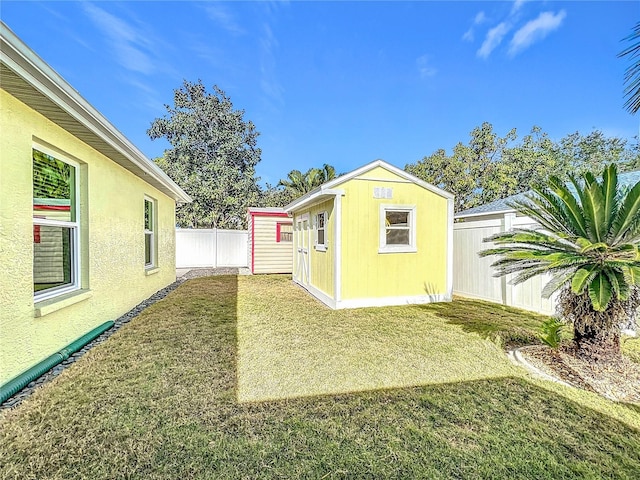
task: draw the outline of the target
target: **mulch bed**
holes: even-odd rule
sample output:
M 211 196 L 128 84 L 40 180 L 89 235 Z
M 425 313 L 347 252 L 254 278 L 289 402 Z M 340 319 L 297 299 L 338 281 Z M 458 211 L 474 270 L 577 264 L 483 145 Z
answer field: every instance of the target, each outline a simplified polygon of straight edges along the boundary
M 571 347 L 561 347 L 556 350 L 546 346 L 538 345 L 525 347 L 519 350 L 522 355 L 529 363 L 545 373 L 578 388 L 594 392 L 612 400 L 629 403 L 640 403 L 640 365 L 624 357 L 613 359 L 598 363 L 589 362 L 574 355 Z

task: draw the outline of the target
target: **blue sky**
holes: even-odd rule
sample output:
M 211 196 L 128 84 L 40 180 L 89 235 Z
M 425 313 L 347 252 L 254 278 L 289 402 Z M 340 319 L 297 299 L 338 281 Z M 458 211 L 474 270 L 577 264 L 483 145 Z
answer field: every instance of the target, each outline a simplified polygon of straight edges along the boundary
M 594 128 L 629 139 L 638 134 L 638 119 L 623 110 L 623 72 L 629 62 L 615 57 L 627 44 L 622 40 L 640 18 L 640 2 L 556 2 L 552 1 L 470 2 L 335 2 L 240 2 L 186 1 L 18 2 L 3 0 L 0 15 L 4 22 L 150 158 L 159 156 L 168 145 L 162 140 L 151 141 L 145 133 L 153 119 L 165 114 L 164 104 L 171 103 L 173 90 L 187 80 L 201 79 L 208 88 L 216 83 L 258 128 L 262 160 L 256 169 L 263 182 L 275 183 L 293 168 L 304 170 L 328 162 L 344 173 L 380 157 L 401 168 L 443 147 L 449 152 L 458 141 L 467 142 L 470 130 L 487 120 L 501 136 L 515 126 L 521 136 L 537 124 L 555 140 L 575 131 L 587 134 Z

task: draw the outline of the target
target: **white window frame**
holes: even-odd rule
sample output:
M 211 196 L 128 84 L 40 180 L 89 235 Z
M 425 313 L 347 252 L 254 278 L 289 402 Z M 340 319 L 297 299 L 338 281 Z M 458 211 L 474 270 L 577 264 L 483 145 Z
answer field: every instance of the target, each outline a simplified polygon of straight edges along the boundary
M 156 247 L 157 233 L 157 201 L 153 198 L 146 195 L 144 196 L 143 209 L 144 249 L 144 266 L 146 270 L 157 268 L 158 263 L 157 260 L 157 251 Z M 151 205 L 151 210 L 152 214 L 151 223 L 151 230 L 147 229 L 144 220 L 146 209 L 146 204 L 148 201 Z M 150 255 L 151 263 L 146 263 L 146 238 L 148 234 L 150 237 Z
M 315 242 L 315 249 L 318 251 L 326 252 L 328 244 L 327 237 L 327 226 L 328 216 L 327 211 L 318 212 L 315 216 L 315 225 L 316 229 Z M 323 232 L 324 242 L 320 244 L 318 240 L 320 230 L 324 231 Z M 323 227 L 319 229 L 319 218 L 322 214 L 323 218 Z
M 416 235 L 416 205 L 403 205 L 381 204 L 379 212 L 379 248 L 378 253 L 413 253 L 417 252 Z M 388 227 L 386 225 L 386 213 L 390 211 L 408 212 L 409 245 L 387 245 L 386 240 L 386 231 Z
M 80 289 L 80 274 L 81 270 L 80 265 L 81 258 L 80 243 L 80 184 L 79 180 L 80 170 L 80 165 L 63 154 L 48 148 L 42 145 L 34 143 L 32 146 L 32 169 L 33 167 L 33 150 L 37 150 L 54 158 L 59 161 L 74 167 L 74 189 L 75 197 L 71 203 L 71 217 L 76 219 L 73 221 L 68 221 L 49 219 L 39 219 L 32 216 L 33 226 L 47 226 L 67 228 L 71 231 L 70 239 L 71 241 L 70 249 L 71 257 L 71 283 L 59 287 L 55 287 L 38 292 L 34 292 L 34 304 L 46 300 Z

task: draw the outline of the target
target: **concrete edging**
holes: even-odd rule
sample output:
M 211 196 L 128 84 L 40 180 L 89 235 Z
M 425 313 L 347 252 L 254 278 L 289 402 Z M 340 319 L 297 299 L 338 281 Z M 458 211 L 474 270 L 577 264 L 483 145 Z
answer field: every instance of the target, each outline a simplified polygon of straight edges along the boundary
M 520 347 L 508 351 L 507 354 L 508 358 L 514 363 L 522 366 L 528 370 L 535 375 L 543 379 L 566 386 L 572 388 L 578 388 L 570 384 L 541 370 L 533 365 L 524 358 L 520 351 L 521 349 L 527 347 Z

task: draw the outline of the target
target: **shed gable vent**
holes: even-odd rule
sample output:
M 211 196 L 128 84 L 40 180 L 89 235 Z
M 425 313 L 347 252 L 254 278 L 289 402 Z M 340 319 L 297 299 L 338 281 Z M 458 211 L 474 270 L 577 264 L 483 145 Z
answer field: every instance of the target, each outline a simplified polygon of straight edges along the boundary
M 373 192 L 373 198 L 380 199 L 392 199 L 393 190 L 392 188 L 378 187 L 374 187 Z

